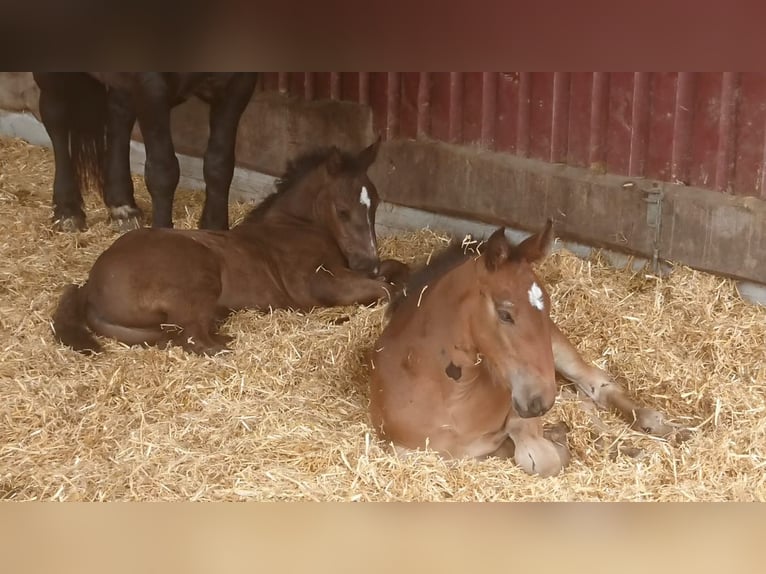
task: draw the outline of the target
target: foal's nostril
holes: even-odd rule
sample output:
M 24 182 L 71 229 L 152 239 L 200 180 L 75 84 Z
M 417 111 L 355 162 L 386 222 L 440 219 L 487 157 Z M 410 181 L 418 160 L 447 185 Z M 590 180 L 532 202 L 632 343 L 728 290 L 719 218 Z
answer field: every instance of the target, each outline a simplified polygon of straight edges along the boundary
M 530 401 L 528 408 L 529 412 L 532 413 L 532 416 L 537 416 L 541 415 L 544 411 L 542 400 L 539 395 Z

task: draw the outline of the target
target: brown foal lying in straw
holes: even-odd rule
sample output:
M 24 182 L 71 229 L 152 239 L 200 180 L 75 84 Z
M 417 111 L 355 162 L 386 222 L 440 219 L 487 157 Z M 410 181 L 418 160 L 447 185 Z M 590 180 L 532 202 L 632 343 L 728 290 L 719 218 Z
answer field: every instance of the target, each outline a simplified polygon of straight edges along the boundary
M 406 264 L 391 260 L 379 262 L 374 220 L 379 197 L 366 172 L 378 153 L 379 141 L 356 155 L 342 154 L 336 147 L 305 155 L 290 165 L 275 193 L 251 211 L 242 223 L 230 231 L 143 229 L 127 232 L 102 253 L 91 269 L 87 284 L 67 287 L 52 320 L 58 340 L 84 353 L 102 350 L 93 333 L 117 339 L 123 343 L 163 345 L 172 341 L 193 352 L 211 354 L 225 349 L 230 338 L 217 333 L 217 323 L 232 310 L 281 308 L 308 309 L 313 307 L 371 303 L 389 296 L 394 284 L 400 284 L 409 273 Z
M 514 246 L 507 241 L 503 227 L 492 235 L 479 255 L 454 245 L 410 279 L 404 291 L 390 304 L 390 320 L 371 352 L 371 421 L 379 436 L 404 450 L 428 447 L 448 457 L 512 456 L 526 472 L 547 476 L 557 474 L 570 459 L 565 432 L 544 432 L 541 416 L 553 406 L 557 392 L 556 371 L 571 381 L 600 407 L 616 409 L 635 428 L 657 436 L 668 436 L 673 430 L 660 412 L 634 404 L 622 388 L 598 367 L 586 363 L 549 317 L 550 299 L 531 264 L 548 254 L 553 236 L 550 220 L 543 231 Z

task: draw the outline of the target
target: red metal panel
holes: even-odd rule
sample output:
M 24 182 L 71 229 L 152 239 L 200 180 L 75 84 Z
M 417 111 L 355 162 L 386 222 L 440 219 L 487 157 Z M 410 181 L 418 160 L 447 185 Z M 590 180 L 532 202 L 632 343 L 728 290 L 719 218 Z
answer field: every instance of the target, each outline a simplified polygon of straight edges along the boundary
M 609 121 L 610 102 L 609 93 L 609 74 L 604 72 L 594 72 L 592 86 L 590 125 L 589 152 L 589 163 L 591 168 L 599 172 L 606 171 L 607 153 L 606 155 Z
M 344 72 L 339 74 L 340 91 L 338 99 L 355 102 L 359 102 L 359 95 L 360 73 L 354 73 Z
M 380 134 L 385 139 L 389 138 L 386 130 L 387 112 L 387 86 L 388 82 L 387 73 L 383 72 L 376 72 L 368 74 L 368 102 L 372 109 L 373 113 L 373 127 L 376 133 Z
M 437 140 L 446 141 L 451 141 L 450 134 L 450 81 L 451 73 L 438 72 L 429 74 L 430 86 L 430 137 Z
M 633 73 L 611 73 L 609 80 L 609 110 L 606 143 L 606 165 L 607 171 L 617 174 L 628 174 L 631 143 L 631 127 L 633 107 Z
M 399 130 L 398 135 L 403 138 L 416 139 L 417 135 L 418 121 L 418 108 L 419 72 L 403 72 L 399 74 L 400 80 L 399 109 Z
M 567 148 L 566 157 L 561 160 L 573 166 L 585 167 L 589 166 L 588 157 L 590 128 L 591 100 L 593 77 L 593 73 L 571 73 L 569 87 L 569 101 L 567 135 Z
M 497 110 L 497 121 L 495 131 L 495 146 L 497 150 L 513 153 L 516 151 L 519 98 L 520 75 L 518 72 L 503 72 L 499 74 L 498 83 Z
M 495 141 L 495 132 L 497 112 L 497 72 L 484 72 L 482 75 L 482 92 L 481 115 L 481 142 L 482 146 L 488 149 L 494 149 Z
M 730 181 L 733 170 L 735 157 L 734 152 L 737 104 L 738 74 L 731 72 L 723 73 L 721 92 L 718 131 L 718 141 L 716 157 L 715 189 L 724 192 L 730 191 Z
M 530 156 L 537 159 L 549 160 L 551 152 L 552 115 L 553 105 L 553 73 L 533 73 L 531 85 L 530 118 Z
M 695 74 L 688 72 L 679 72 L 678 77 L 674 112 L 673 139 L 671 157 L 671 181 L 678 183 L 688 183 L 689 179 L 691 158 L 691 139 L 693 123 Z
M 458 143 L 462 142 L 462 124 L 463 102 L 463 73 L 459 72 L 450 72 L 450 79 L 449 108 L 449 126 L 448 137 L 450 142 L 454 143 Z
M 418 81 L 417 104 L 417 138 L 428 137 L 430 130 L 430 89 L 431 91 L 430 74 L 427 72 L 420 72 Z
M 733 177 L 731 181 L 731 188 L 734 193 L 740 195 L 760 195 L 761 190 L 764 134 L 764 126 L 766 122 L 766 75 L 755 73 L 746 73 L 740 75 L 738 103 L 736 113 L 736 147 Z
M 283 72 L 279 72 L 277 80 L 277 88 L 280 93 L 286 93 L 289 88 L 289 77 L 287 73 Z
M 695 79 L 693 118 L 691 141 L 691 166 L 689 176 L 689 183 L 696 186 L 713 189 L 715 179 L 716 153 L 720 107 L 720 100 L 722 77 L 721 73 L 698 73 Z
M 630 151 L 628 169 L 628 175 L 635 177 L 643 177 L 645 173 L 645 168 L 648 138 L 650 83 L 650 75 L 645 72 L 635 72 L 633 79 L 633 90 L 630 139 Z
M 358 77 L 358 102 L 365 105 L 369 104 L 370 98 L 369 72 L 359 72 Z
M 646 150 L 646 177 L 667 181 L 671 179 L 671 160 L 673 152 L 674 122 L 674 117 L 677 95 L 677 89 L 678 73 L 651 73 L 651 87 L 650 108 L 648 118 L 648 146 Z
M 530 146 L 530 133 L 531 99 L 532 74 L 528 72 L 522 72 L 520 76 L 519 95 L 518 102 L 517 141 L 516 147 L 518 155 L 522 157 L 528 157 Z
M 387 79 L 386 90 L 386 139 L 391 139 L 399 135 L 400 121 L 400 105 L 401 97 L 400 74 L 397 72 L 389 72 L 385 75 Z
M 463 102 L 462 125 L 462 141 L 465 143 L 473 143 L 478 144 L 481 140 L 481 120 L 482 98 L 482 72 L 465 72 L 463 75 Z
M 766 75 L 753 73 L 635 73 L 419 72 L 360 73 L 336 72 L 269 72 L 262 75 L 260 89 L 310 99 L 334 99 L 358 102 L 371 107 L 374 129 L 386 137 L 427 138 L 461 144 L 477 144 L 487 149 L 618 174 L 650 178 L 766 198 Z
M 339 72 L 330 72 L 329 74 L 330 92 L 329 97 L 333 100 L 337 100 L 340 98 L 341 88 L 341 76 Z
M 330 73 L 326 72 L 316 72 L 310 75 L 313 76 L 313 98 L 316 100 L 330 99 Z
M 550 161 L 554 163 L 561 163 L 565 162 L 567 153 L 569 120 L 570 86 L 570 74 L 563 72 L 555 72 L 553 80 L 553 89 L 551 129 L 551 140 Z
M 289 72 L 287 80 L 287 93 L 297 96 L 305 98 L 305 72 Z
M 315 99 L 315 73 L 311 72 L 304 72 L 304 98 L 309 101 Z

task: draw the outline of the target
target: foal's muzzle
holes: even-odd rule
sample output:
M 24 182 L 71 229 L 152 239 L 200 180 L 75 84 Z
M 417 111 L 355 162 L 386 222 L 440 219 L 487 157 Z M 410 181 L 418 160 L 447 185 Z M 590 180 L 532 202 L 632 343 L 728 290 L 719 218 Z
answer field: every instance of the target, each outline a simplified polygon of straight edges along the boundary
M 546 401 L 542 394 L 536 394 L 525 400 L 520 401 L 513 397 L 513 405 L 518 415 L 523 418 L 530 418 L 542 416 L 544 414 L 553 406 L 553 401 Z
M 352 270 L 366 273 L 373 277 L 378 275 L 380 267 L 380 261 L 378 257 L 371 257 L 367 255 L 349 255 L 348 260 L 349 266 Z

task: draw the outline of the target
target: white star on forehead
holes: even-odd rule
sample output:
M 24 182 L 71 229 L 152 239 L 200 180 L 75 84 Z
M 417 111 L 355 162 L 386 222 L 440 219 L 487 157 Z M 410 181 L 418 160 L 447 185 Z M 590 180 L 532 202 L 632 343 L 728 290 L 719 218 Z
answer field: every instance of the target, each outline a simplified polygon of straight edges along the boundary
M 543 293 L 541 289 L 534 281 L 528 292 L 528 296 L 530 304 L 537 309 L 542 311 L 544 308 L 544 302 Z
M 362 188 L 359 200 L 361 204 L 362 204 L 369 208 L 371 206 L 371 202 L 369 194 L 367 189 L 366 186 L 362 186 Z

